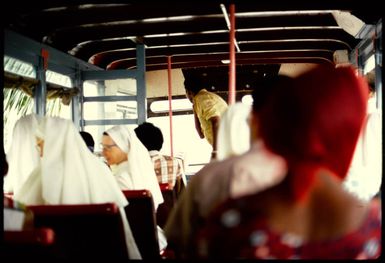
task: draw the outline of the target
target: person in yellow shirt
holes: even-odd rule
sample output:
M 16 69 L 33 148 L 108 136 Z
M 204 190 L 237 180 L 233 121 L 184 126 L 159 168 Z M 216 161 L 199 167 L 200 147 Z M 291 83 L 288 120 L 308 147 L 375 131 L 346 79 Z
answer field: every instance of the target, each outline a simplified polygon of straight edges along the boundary
M 219 126 L 220 119 L 221 115 L 225 112 L 228 106 L 226 102 L 218 95 L 205 89 L 202 84 L 199 78 L 193 77 L 184 80 L 184 85 L 187 97 L 193 104 L 194 117 L 195 123 L 195 127 L 200 137 L 201 138 L 205 138 L 209 142 L 213 149 L 211 158 L 215 160 L 217 151 L 216 147 L 217 133 Z

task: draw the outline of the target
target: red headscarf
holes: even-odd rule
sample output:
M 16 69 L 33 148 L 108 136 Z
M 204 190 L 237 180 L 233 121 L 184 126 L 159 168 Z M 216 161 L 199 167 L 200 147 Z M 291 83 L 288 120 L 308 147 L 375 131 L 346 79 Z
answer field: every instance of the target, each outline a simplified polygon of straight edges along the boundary
M 286 159 L 289 169 L 288 181 L 295 200 L 304 200 L 315 181 L 314 176 L 317 170 L 321 168 L 326 168 L 333 172 L 336 176 L 342 179 L 346 176 L 366 113 L 368 94 L 368 86 L 364 79 L 356 75 L 355 71 L 351 67 L 335 68 L 330 65 L 320 65 L 294 79 L 285 79 L 277 82 L 274 92 L 260 114 L 260 132 L 268 148 Z

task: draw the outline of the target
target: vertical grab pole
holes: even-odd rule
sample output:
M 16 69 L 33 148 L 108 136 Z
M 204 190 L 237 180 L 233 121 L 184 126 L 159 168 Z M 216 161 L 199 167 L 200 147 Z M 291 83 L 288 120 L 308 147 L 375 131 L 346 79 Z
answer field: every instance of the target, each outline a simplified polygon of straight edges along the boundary
M 172 116 L 172 90 L 171 71 L 171 56 L 168 56 L 168 61 L 167 59 L 168 65 L 168 92 L 169 110 L 169 115 L 170 133 L 170 143 L 171 157 L 173 157 L 173 135 Z
M 46 72 L 48 68 L 48 63 L 49 53 L 46 49 L 42 49 L 39 58 L 39 63 L 37 69 L 37 73 L 36 77 L 39 81 L 39 85 L 37 87 L 34 92 L 34 111 L 37 115 L 41 116 L 45 116 L 46 112 L 47 90 L 46 76 Z
M 236 75 L 236 71 L 235 50 L 235 6 L 234 4 L 230 4 L 230 54 L 229 75 L 229 92 L 228 103 L 229 105 L 235 103 L 235 95 Z

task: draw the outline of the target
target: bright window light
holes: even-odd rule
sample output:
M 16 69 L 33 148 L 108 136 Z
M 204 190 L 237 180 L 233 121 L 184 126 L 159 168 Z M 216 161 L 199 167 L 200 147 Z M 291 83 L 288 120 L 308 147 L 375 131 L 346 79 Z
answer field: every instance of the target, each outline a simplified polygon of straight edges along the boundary
M 364 75 L 368 73 L 374 69 L 375 67 L 375 59 L 374 55 L 371 55 L 367 61 L 366 62 L 364 68 Z
M 176 99 L 172 100 L 172 110 L 175 111 L 183 111 L 192 110 L 192 103 L 186 98 L 184 99 Z M 151 103 L 150 107 L 151 111 L 155 113 L 159 113 L 168 112 L 169 110 L 169 104 L 168 100 L 164 100 L 162 101 L 156 101 Z

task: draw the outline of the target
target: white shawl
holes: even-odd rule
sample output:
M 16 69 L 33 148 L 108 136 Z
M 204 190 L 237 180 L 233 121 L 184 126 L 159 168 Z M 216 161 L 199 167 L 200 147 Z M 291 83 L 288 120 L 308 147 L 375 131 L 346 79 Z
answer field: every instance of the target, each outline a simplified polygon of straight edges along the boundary
M 128 177 L 126 179 L 127 184 L 132 186 L 132 189 L 126 189 L 129 190 L 133 190 L 148 189 L 152 193 L 154 202 L 155 210 L 157 209 L 158 205 L 164 202 L 160 188 L 148 150 L 145 147 L 136 136 L 135 132 L 122 125 L 115 126 L 105 132 L 112 138 L 112 140 L 116 143 L 118 147 L 128 155 L 127 173 L 123 174 Z
M 217 160 L 222 160 L 232 156 L 238 155 L 244 153 L 250 149 L 250 127 L 248 121 L 248 117 L 251 110 L 251 106 L 240 102 L 230 105 L 221 117 L 220 124 L 218 129 L 217 144 Z
M 14 199 L 19 201 L 27 205 L 38 204 L 84 204 L 113 202 L 119 206 L 125 230 L 129 256 L 133 259 L 140 259 L 140 254 L 134 240 L 124 212 L 124 208 L 128 203 L 108 167 L 94 155 L 90 152 L 79 133 L 79 132 L 71 121 L 55 117 L 46 117 L 39 120 L 38 126 L 32 125 L 30 132 L 34 129 L 33 134 L 24 134 L 36 144 L 36 135 L 44 139 L 44 152 L 39 165 L 36 168 L 19 188 L 14 188 Z M 13 155 L 11 163 L 18 162 L 19 157 Z M 21 176 L 21 174 L 14 176 Z
M 15 124 L 10 148 L 7 154 L 7 160 L 9 167 L 8 173 L 4 179 L 3 191 L 9 193 L 18 192 L 20 188 L 24 183 L 30 174 L 38 165 L 40 161 L 39 153 L 36 147 L 35 131 L 38 125 L 38 116 L 31 114 L 20 118 Z
M 34 134 L 44 138 L 44 154 L 41 160 L 41 165 L 36 169 L 41 170 L 36 174 L 41 175 L 42 198 L 45 204 L 80 204 L 93 203 L 114 202 L 123 207 L 127 205 L 127 201 L 117 185 L 107 166 L 89 151 L 75 126 L 71 121 L 55 117 L 46 117 L 39 121 L 39 125 Z M 14 198 L 27 204 L 31 204 L 29 200 L 23 200 L 22 196 L 34 189 L 29 189 L 28 184 L 23 184 L 26 191 L 14 191 Z

